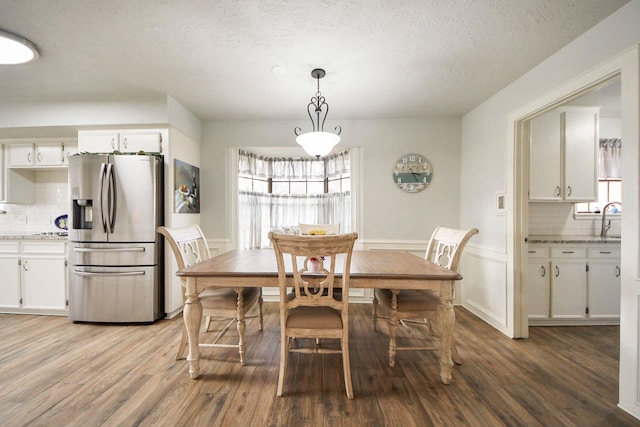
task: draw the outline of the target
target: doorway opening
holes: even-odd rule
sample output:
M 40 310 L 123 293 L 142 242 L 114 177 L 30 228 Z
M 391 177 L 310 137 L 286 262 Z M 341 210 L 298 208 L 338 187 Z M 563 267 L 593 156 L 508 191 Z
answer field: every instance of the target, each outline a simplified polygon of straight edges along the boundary
M 579 79 L 537 103 L 510 115 L 509 124 L 514 136 L 513 156 L 514 214 L 509 220 L 513 224 L 514 296 L 514 337 L 525 338 L 529 336 L 529 295 L 527 286 L 528 276 L 528 259 L 527 240 L 531 230 L 540 232 L 530 225 L 531 215 L 539 217 L 545 213 L 537 206 L 534 212 L 530 212 L 529 192 L 530 188 L 530 126 L 531 120 L 560 107 L 573 106 L 589 106 L 598 107 L 603 111 L 602 118 L 610 122 L 618 120 L 617 130 L 620 134 L 621 100 L 621 73 L 619 68 L 608 72 L 601 71 L 600 75 L 582 79 L 582 85 Z M 549 207 L 559 208 L 568 216 L 573 216 L 573 203 L 549 203 Z

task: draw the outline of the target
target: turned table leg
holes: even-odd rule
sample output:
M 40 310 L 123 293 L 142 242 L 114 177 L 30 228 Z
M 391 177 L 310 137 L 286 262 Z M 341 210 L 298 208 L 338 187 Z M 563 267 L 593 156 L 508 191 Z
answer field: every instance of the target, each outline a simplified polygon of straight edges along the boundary
M 452 376 L 452 369 L 453 363 L 451 355 L 452 355 L 453 334 L 455 325 L 455 313 L 453 307 L 453 282 L 441 282 L 440 302 L 438 309 L 439 322 L 441 326 L 441 355 L 440 359 L 441 371 L 441 381 L 445 384 L 450 384 Z
M 188 336 L 189 349 L 187 359 L 189 366 L 189 374 L 192 379 L 198 378 L 199 374 L 199 331 L 202 315 L 202 306 L 199 295 L 196 291 L 196 278 L 187 277 L 185 293 L 186 297 L 185 305 L 183 311 L 183 316 Z

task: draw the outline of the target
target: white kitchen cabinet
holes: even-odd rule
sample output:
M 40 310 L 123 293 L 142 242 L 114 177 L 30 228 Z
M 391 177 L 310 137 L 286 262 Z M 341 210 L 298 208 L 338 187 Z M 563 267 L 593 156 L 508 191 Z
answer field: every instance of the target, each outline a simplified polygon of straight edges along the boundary
M 603 248 L 591 248 L 589 251 L 588 270 L 587 274 L 588 278 L 588 316 L 591 318 L 604 318 L 619 317 L 620 311 L 620 287 L 621 283 L 620 278 L 620 253 L 619 249 Z
M 552 260 L 551 295 L 551 310 L 550 317 L 556 319 L 584 319 L 586 316 L 587 298 L 586 285 L 586 263 L 582 260 Z
M 64 151 L 63 164 L 66 166 L 70 165 L 69 164 L 69 156 L 78 153 L 78 143 L 76 142 L 68 142 L 64 144 Z
M 9 243 L 2 242 L 0 246 L 0 266 L 2 266 L 3 278 L 0 288 L 2 295 L 0 299 L 0 311 L 15 313 L 40 314 L 67 314 L 67 276 L 66 241 L 56 241 L 44 240 L 42 241 L 13 241 Z
M 167 131 L 159 129 L 128 129 L 126 130 L 93 130 L 79 131 L 78 136 L 78 148 L 79 152 L 97 153 L 109 153 L 113 152 L 132 153 L 137 153 L 142 151 L 148 153 L 162 153 L 162 147 L 163 141 L 166 141 Z
M 0 242 L 0 270 L 2 273 L 2 280 L 0 280 L 0 310 L 7 309 L 20 309 L 20 270 L 18 252 L 19 254 L 19 244 L 16 242 Z
M 47 138 L 32 140 L 28 142 L 12 142 L 6 143 L 9 168 L 39 168 L 62 167 L 68 165 L 65 159 L 68 149 L 76 145 L 75 140 L 70 140 Z
M 528 248 L 528 269 L 526 281 L 528 318 L 530 325 L 614 324 L 618 323 L 620 314 L 620 244 L 612 243 L 571 244 L 561 243 L 558 244 L 530 244 Z
M 563 107 L 534 118 L 530 121 L 530 162 L 529 197 L 530 201 L 557 201 L 576 202 L 593 201 L 597 199 L 597 171 L 596 167 L 598 136 L 598 109 L 583 107 Z
M 529 256 L 527 282 L 527 287 L 528 315 L 529 319 L 549 319 L 550 289 L 550 261 L 547 247 L 537 247 L 535 248 L 529 248 L 528 252 Z
M 35 162 L 35 151 L 33 143 L 13 143 L 7 145 L 8 166 L 11 167 L 30 166 L 34 166 Z
M 8 167 L 9 145 L 3 142 L 0 146 L 0 202 L 4 203 L 19 204 L 33 204 L 35 200 L 34 171 L 27 169 L 14 169 Z

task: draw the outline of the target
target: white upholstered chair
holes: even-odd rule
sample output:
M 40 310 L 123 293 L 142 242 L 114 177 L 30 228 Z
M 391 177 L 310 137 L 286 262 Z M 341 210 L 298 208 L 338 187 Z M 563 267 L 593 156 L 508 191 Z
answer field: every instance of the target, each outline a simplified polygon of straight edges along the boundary
M 239 293 L 230 287 L 203 291 L 200 295 L 205 323 L 202 331 L 205 332 L 209 330 L 211 318 L 219 318 L 229 320 L 216 337 L 211 343 L 200 342 L 199 347 L 237 347 L 239 352 L 241 365 L 245 365 L 245 346 L 244 342 L 245 322 L 245 313 L 258 302 L 259 330 L 263 330 L 262 297 L 261 288 L 243 288 Z M 178 265 L 179 270 L 210 258 L 210 253 L 206 240 L 200 227 L 195 225 L 178 228 L 159 227 L 157 231 L 165 237 L 172 250 Z M 234 321 L 239 335 L 238 344 L 219 344 L 219 340 Z M 185 325 L 183 329 L 181 340 L 175 360 L 184 358 L 188 337 Z M 183 277 L 182 282 L 183 304 L 185 300 L 185 291 L 186 281 Z
M 425 324 L 432 335 L 438 337 L 440 329 L 438 323 L 439 297 L 431 291 L 425 290 L 404 290 L 376 289 L 374 293 L 373 306 L 373 328 L 377 331 L 377 321 L 379 308 L 383 308 L 388 314 L 390 339 L 389 350 L 389 366 L 394 367 L 396 350 L 431 350 L 438 348 L 434 346 L 423 346 L 397 347 L 396 342 L 398 322 L 406 326 L 408 322 Z M 477 229 L 462 230 L 443 227 L 437 227 L 432 235 L 424 258 L 456 272 L 464 248 L 471 237 L 478 233 Z M 456 364 L 461 364 L 454 338 L 452 345 L 452 358 Z M 433 328 L 434 322 L 437 327 L 435 332 Z
M 342 264 L 343 273 L 339 284 L 346 293 L 349 287 L 351 256 L 357 233 L 316 236 L 306 236 L 277 234 L 270 232 L 269 237 L 273 245 L 278 267 L 278 276 L 280 297 L 281 358 L 277 392 L 277 396 L 282 396 L 289 352 L 312 353 L 342 353 L 343 370 L 346 393 L 349 399 L 353 398 L 350 368 L 348 335 L 349 328 L 348 301 L 337 300 L 333 297 L 334 287 L 339 283 L 335 278 L 336 265 Z M 319 343 L 319 339 L 340 339 L 340 349 L 323 348 Z M 315 339 L 313 347 L 304 347 L 298 338 L 306 338 Z M 293 287 L 293 294 L 286 292 L 289 287 Z M 296 339 L 296 347 L 292 346 L 292 339 Z

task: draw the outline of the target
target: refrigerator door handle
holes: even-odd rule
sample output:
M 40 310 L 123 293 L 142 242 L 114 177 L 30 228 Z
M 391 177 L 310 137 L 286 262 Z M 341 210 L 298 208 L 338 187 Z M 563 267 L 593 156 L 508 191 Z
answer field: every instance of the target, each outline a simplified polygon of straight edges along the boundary
M 79 276 L 101 276 L 103 277 L 108 276 L 112 276 L 116 277 L 121 276 L 134 276 L 145 275 L 145 271 L 139 271 L 121 272 L 107 273 L 89 272 L 77 270 L 74 270 L 74 274 L 76 274 Z
M 105 253 L 114 252 L 144 252 L 147 250 L 143 247 L 121 248 L 75 248 L 74 246 L 73 251 L 83 253 L 98 252 L 107 252 Z
M 104 163 L 102 163 L 100 169 L 99 175 L 100 189 L 100 215 L 104 233 L 107 233 L 107 218 L 104 211 L 104 201 L 105 201 L 104 197 L 106 170 L 107 165 Z
M 108 190 L 108 195 L 109 199 L 108 206 L 109 215 L 108 219 L 109 227 L 109 232 L 112 233 L 114 232 L 115 226 L 117 207 L 117 195 L 115 179 L 115 175 L 113 169 L 113 164 L 108 164 L 107 169 L 107 176 L 109 181 Z

